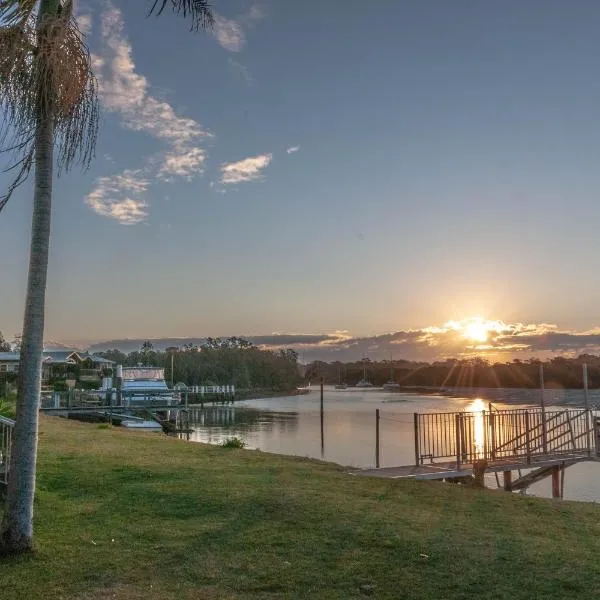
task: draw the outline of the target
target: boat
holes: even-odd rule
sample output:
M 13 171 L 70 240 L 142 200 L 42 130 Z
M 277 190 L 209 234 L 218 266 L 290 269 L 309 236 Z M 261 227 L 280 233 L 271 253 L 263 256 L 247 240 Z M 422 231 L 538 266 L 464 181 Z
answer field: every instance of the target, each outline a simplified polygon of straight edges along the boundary
M 387 391 L 392 391 L 399 390 L 402 386 L 394 380 L 393 371 L 393 360 L 390 356 L 390 378 L 387 382 L 382 385 L 383 389 Z
M 363 362 L 363 376 L 355 386 L 355 387 L 360 388 L 371 388 L 375 386 L 372 383 L 368 381 L 367 377 L 366 364 L 366 358 Z
M 334 387 L 334 389 L 339 390 L 344 390 L 348 388 L 347 384 L 343 381 L 342 376 L 342 371 L 340 368 L 339 373 L 339 382 Z
M 360 388 L 371 388 L 375 386 L 372 383 L 365 379 L 361 379 L 355 386 L 355 387 Z
M 310 381 L 307 386 L 299 386 L 296 388 L 297 394 L 302 395 L 308 394 L 312 391 Z

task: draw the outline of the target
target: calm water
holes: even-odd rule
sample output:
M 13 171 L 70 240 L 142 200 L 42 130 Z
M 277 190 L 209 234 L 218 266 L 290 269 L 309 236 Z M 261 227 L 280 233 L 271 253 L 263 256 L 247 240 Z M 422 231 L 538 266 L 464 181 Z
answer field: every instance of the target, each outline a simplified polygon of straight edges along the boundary
M 375 409 L 380 408 L 380 458 L 381 466 L 395 466 L 414 463 L 413 413 L 467 410 L 472 400 L 464 398 L 452 398 L 407 394 L 387 393 L 381 390 L 366 390 L 350 389 L 341 391 L 326 387 L 323 444 L 321 438 L 319 392 L 316 390 L 308 395 L 248 401 L 226 406 L 209 406 L 194 411 L 192 441 L 218 443 L 235 435 L 245 441 L 248 447 L 268 452 L 318 458 L 354 467 L 373 467 L 375 463 Z M 600 463 L 583 463 L 566 469 L 565 488 L 565 499 L 592 501 L 600 502 Z M 530 487 L 530 493 L 542 496 L 551 496 L 550 478 Z M 495 402 L 497 408 L 514 408 L 516 398 L 513 390 L 510 400 L 510 406 Z M 528 392 L 523 396 L 523 403 L 536 402 L 536 394 Z M 552 401 L 555 393 L 548 391 L 545 399 L 549 405 Z M 497 487 L 492 474 L 487 480 L 490 487 Z M 592 400 L 597 400 L 598 393 L 594 392 Z M 555 399 L 564 400 L 563 393 Z

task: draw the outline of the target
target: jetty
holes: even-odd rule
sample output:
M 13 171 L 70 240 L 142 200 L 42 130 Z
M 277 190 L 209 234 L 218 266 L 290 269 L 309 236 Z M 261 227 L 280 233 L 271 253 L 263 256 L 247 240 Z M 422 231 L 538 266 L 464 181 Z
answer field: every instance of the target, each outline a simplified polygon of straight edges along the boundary
M 507 491 L 524 490 L 534 483 L 551 476 L 552 482 L 552 497 L 563 498 L 565 469 L 580 462 L 600 460 L 600 419 L 588 408 L 548 410 L 544 407 L 497 410 L 490 403 L 486 410 L 471 412 L 456 412 L 414 413 L 414 464 L 362 470 L 356 475 L 392 478 L 406 478 L 474 483 L 483 486 L 485 473 L 494 473 L 499 486 Z M 499 474 L 504 478 L 500 485 Z

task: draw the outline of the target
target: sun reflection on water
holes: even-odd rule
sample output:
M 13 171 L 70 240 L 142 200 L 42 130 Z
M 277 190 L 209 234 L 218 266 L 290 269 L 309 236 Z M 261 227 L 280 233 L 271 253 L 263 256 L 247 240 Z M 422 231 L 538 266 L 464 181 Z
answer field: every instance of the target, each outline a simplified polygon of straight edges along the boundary
M 474 452 L 477 457 L 484 457 L 485 435 L 485 420 L 484 415 L 486 408 L 486 403 L 480 398 L 476 398 L 466 407 L 466 411 L 473 414 L 473 447 Z

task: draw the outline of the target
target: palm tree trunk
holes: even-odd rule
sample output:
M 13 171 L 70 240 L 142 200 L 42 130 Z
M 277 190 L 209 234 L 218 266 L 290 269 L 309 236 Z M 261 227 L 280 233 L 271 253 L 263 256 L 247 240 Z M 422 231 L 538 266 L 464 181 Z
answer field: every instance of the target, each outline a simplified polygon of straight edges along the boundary
M 0 554 L 24 552 L 33 548 L 33 515 L 36 471 L 39 403 L 40 396 L 44 325 L 46 284 L 50 237 L 53 167 L 54 120 L 49 106 L 40 106 L 35 141 L 35 182 L 28 280 L 21 349 L 16 417 L 6 507 L 0 531 Z M 58 0 L 41 0 L 39 22 L 48 13 L 55 14 L 59 5 Z

